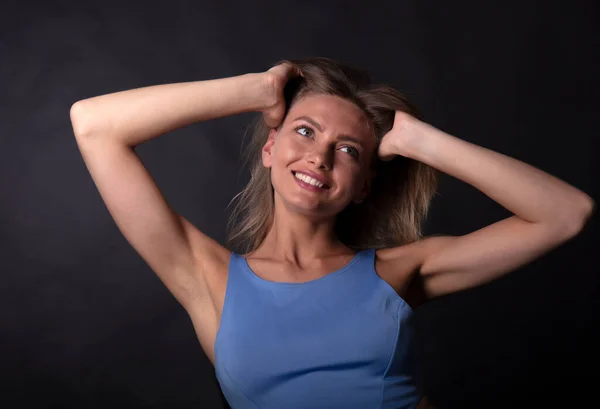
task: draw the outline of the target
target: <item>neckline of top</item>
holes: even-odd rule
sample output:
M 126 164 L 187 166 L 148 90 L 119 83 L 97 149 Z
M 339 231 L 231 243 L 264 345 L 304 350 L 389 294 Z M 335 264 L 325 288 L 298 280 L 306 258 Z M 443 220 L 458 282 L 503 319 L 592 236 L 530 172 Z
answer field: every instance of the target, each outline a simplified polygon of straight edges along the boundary
M 367 253 L 374 250 L 372 249 L 359 250 L 348 263 L 339 269 L 331 272 L 321 277 L 303 282 L 284 282 L 268 280 L 257 275 L 250 267 L 245 256 L 238 254 L 236 255 L 241 259 L 243 267 L 250 275 L 255 280 L 264 284 L 277 286 L 296 287 L 305 286 L 324 282 L 349 270 Z

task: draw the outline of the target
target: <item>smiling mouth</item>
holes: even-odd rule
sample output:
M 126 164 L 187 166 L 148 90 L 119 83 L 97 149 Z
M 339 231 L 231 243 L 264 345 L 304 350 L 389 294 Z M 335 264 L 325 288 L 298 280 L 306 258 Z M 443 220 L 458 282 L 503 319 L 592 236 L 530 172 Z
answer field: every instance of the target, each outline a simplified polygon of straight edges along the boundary
M 325 190 L 327 190 L 331 187 L 328 185 L 323 183 L 322 186 L 314 185 L 303 180 L 298 178 L 296 175 L 297 172 L 293 171 L 291 172 L 294 177 L 295 178 L 299 181 L 304 183 L 315 188 Z

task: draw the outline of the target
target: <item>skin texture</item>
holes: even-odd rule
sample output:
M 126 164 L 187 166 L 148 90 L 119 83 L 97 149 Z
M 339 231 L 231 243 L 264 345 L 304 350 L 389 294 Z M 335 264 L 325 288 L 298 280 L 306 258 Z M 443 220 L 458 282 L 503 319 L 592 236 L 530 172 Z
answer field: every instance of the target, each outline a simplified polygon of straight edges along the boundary
M 375 174 L 370 168 L 376 146 L 370 125 L 362 111 L 352 103 L 339 97 L 328 95 L 309 95 L 294 104 L 280 127 L 272 130 L 263 149 L 263 164 L 270 169 L 275 195 L 275 213 L 273 227 L 260 247 L 253 254 L 266 254 L 267 249 L 271 257 L 280 257 L 298 265 L 310 265 L 309 261 L 333 254 L 350 253 L 333 235 L 334 217 L 352 201 L 360 202 L 368 195 L 371 181 Z M 312 192 L 299 186 L 292 171 L 316 172 L 326 183 L 328 188 L 318 192 Z M 356 141 L 345 140 L 344 136 L 352 136 Z

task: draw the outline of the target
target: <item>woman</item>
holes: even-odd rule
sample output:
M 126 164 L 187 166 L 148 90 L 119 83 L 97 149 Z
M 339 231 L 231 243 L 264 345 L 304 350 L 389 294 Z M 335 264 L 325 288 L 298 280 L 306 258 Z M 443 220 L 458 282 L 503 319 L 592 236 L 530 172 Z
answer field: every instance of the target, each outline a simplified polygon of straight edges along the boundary
M 77 102 L 71 109 L 71 120 L 79 149 L 106 205 L 122 233 L 188 312 L 204 351 L 215 366 L 220 386 L 232 408 L 415 408 L 421 399 L 416 383 L 413 344 L 407 321 L 416 307 L 433 298 L 488 282 L 533 260 L 579 233 L 594 208 L 591 198 L 571 185 L 517 160 L 461 140 L 423 122 L 401 94 L 389 87 L 371 84 L 365 74 L 323 57 L 298 61 L 284 61 L 265 72 L 215 80 L 153 86 L 114 93 Z M 263 112 L 251 145 L 256 153 L 250 183 L 238 197 L 231 240 L 247 244 L 245 256 L 226 249 L 172 210 L 135 153 L 134 147 L 159 135 L 199 121 L 250 111 Z M 421 237 L 419 227 L 436 188 L 438 170 L 473 185 L 515 215 L 462 237 Z

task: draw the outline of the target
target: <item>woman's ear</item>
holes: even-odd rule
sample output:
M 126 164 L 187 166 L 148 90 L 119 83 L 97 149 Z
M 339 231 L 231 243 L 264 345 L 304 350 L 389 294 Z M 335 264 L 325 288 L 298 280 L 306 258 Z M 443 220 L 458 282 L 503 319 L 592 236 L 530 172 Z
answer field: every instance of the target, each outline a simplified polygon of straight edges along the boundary
M 268 138 L 265 144 L 262 149 L 262 156 L 263 166 L 269 169 L 272 165 L 273 146 L 275 142 L 275 138 L 278 132 L 278 128 L 272 128 L 269 133 Z

